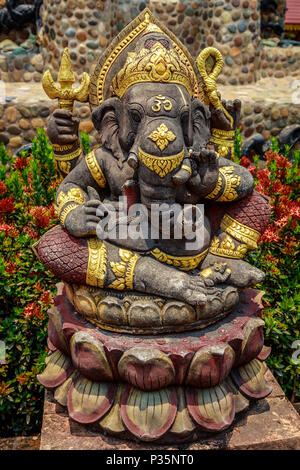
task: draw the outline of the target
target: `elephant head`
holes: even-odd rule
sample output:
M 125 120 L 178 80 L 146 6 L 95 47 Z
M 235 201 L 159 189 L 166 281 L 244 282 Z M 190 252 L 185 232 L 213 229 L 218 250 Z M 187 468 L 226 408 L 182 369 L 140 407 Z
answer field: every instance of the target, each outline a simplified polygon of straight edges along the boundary
M 154 83 L 149 82 L 135 84 L 128 89 L 122 98 L 117 97 L 109 98 L 93 111 L 92 117 L 95 128 L 98 130 L 103 146 L 111 151 L 114 157 L 118 159 L 120 169 L 127 159 L 130 166 L 137 168 L 139 182 L 143 182 L 159 192 L 166 193 L 168 201 L 172 199 L 178 184 L 187 182 L 191 175 L 190 153 L 198 154 L 208 141 L 210 136 L 209 120 L 210 114 L 207 107 L 197 99 L 192 99 L 183 85 L 172 83 Z M 144 186 L 140 184 L 142 201 L 146 202 L 151 198 Z M 162 194 L 158 199 L 165 199 Z

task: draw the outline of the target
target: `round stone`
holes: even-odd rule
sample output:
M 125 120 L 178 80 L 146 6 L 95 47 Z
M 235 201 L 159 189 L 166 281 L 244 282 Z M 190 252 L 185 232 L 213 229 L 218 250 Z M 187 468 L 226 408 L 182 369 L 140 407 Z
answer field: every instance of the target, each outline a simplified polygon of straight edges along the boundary
M 21 146 L 23 142 L 21 137 L 20 136 L 16 136 L 9 139 L 9 144 L 11 148 L 17 148 Z
M 247 26 L 244 20 L 240 20 L 238 23 L 238 29 L 240 33 L 242 33 L 246 31 L 247 27 Z
M 16 108 L 12 106 L 10 106 L 5 110 L 5 114 L 6 120 L 10 123 L 15 123 L 17 120 L 18 116 L 18 112 Z
M 78 31 L 76 35 L 77 39 L 82 42 L 86 40 L 87 36 L 86 32 L 82 30 L 80 31 Z
M 30 129 L 31 125 L 29 121 L 27 119 L 21 118 L 19 121 L 19 125 L 22 130 L 26 130 Z

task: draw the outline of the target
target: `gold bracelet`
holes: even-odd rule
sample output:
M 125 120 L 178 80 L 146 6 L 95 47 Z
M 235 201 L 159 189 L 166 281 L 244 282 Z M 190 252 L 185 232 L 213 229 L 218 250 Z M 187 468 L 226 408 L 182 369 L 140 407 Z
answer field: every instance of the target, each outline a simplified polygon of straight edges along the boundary
M 209 251 L 213 254 L 219 256 L 235 259 L 243 259 L 247 253 L 247 245 L 243 244 L 240 245 L 235 248 L 235 244 L 229 235 L 226 235 L 225 239 L 222 242 L 216 237 L 213 238 Z
M 67 216 L 71 211 L 79 206 L 78 204 L 72 203 L 65 207 L 60 214 L 59 217 L 60 222 L 63 227 L 65 226 L 65 220 Z
M 97 161 L 94 151 L 93 151 L 86 155 L 85 160 L 88 168 L 92 176 L 97 183 L 103 189 L 106 185 L 106 179 L 101 168 L 100 167 Z
M 231 131 L 227 131 L 219 129 L 213 128 L 212 131 L 212 135 L 216 137 L 222 138 L 224 137 L 233 140 L 235 135 L 235 131 L 229 130 Z
M 197 268 L 200 263 L 206 256 L 208 252 L 208 248 L 199 254 L 191 256 L 180 257 L 176 257 L 163 252 L 157 248 L 156 248 L 151 251 L 151 255 L 161 262 L 166 264 L 171 265 L 183 271 L 189 271 Z
M 74 151 L 74 152 L 62 155 L 54 153 L 54 158 L 59 162 L 63 162 L 72 160 L 80 156 L 82 152 L 82 147 L 80 146 L 79 148 Z
M 71 150 L 74 146 L 74 144 L 65 145 L 53 144 L 52 145 L 53 150 L 60 152 L 63 152 L 67 150 Z
M 219 170 L 222 175 L 225 181 L 225 187 L 223 193 L 215 200 L 218 201 L 229 202 L 234 200 L 236 199 L 238 195 L 236 191 L 235 190 L 240 184 L 241 180 L 240 176 L 234 174 L 234 167 L 232 166 L 225 166 L 220 168 Z
M 239 241 L 245 243 L 250 251 L 257 248 L 257 243 L 261 235 L 258 231 L 247 226 L 237 221 L 227 214 L 225 214 L 222 219 L 221 224 L 221 229 L 235 238 Z

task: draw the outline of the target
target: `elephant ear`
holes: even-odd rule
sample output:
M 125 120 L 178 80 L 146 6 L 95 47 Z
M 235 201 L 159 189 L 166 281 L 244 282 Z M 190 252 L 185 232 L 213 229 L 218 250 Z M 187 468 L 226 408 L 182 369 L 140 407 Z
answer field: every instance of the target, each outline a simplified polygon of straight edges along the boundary
M 202 148 L 205 148 L 209 140 L 211 135 L 210 126 L 210 120 L 211 114 L 207 106 L 198 99 L 194 99 L 192 102 L 192 110 L 193 132 L 193 154 L 197 156 Z
M 126 158 L 120 144 L 119 137 L 119 122 L 117 117 L 121 112 L 121 101 L 117 98 L 112 98 L 105 101 L 92 112 L 92 119 L 94 126 L 97 130 L 101 140 L 103 147 L 111 151 L 113 155 L 118 161 L 119 168 L 122 168 L 124 161 L 125 163 Z

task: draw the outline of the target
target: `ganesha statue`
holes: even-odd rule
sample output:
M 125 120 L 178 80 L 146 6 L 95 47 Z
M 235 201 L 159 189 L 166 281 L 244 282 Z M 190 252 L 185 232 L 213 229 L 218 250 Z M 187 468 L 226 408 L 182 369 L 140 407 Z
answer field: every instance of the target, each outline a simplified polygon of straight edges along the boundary
M 55 85 L 49 72 L 44 75 L 43 86 L 48 95 L 59 100 L 59 108 L 52 113 L 47 130 L 62 179 L 57 192 L 55 205 L 60 224 L 45 234 L 34 247 L 36 254 L 47 269 L 61 280 L 54 306 L 49 311 L 48 345 L 50 352 L 44 372 L 39 375 L 39 381 L 54 393 L 55 400 L 67 408 L 71 419 L 118 437 L 163 443 L 196 440 L 203 434 L 223 431 L 233 425 L 236 415 L 248 408 L 253 400 L 264 398 L 272 391 L 264 377 L 267 369 L 264 362 L 269 352 L 263 343 L 262 292 L 252 288 L 264 278 L 264 273 L 243 260 L 250 250 L 254 250 L 269 221 L 270 211 L 267 199 L 254 190 L 253 178 L 247 170 L 234 162 L 234 137 L 241 109 L 241 101 L 227 102 L 222 100 L 215 84 L 224 64 L 221 54 L 214 48 L 204 49 L 195 62 L 177 38 L 146 9 L 121 32 L 99 59 L 91 76 L 85 75 L 79 88 L 71 89 L 73 79 L 68 55 L 65 51 L 58 80 L 62 85 L 61 90 Z M 83 152 L 78 135 L 78 121 L 72 113 L 74 99 L 90 102 L 93 122 L 102 144 L 87 155 Z

